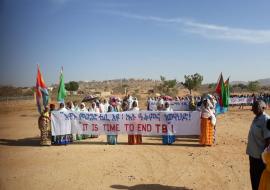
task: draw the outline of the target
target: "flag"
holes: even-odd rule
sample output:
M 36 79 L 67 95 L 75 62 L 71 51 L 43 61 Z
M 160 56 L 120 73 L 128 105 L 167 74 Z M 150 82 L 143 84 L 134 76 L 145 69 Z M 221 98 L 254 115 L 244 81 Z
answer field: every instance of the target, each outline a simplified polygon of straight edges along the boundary
M 223 107 L 228 107 L 229 105 L 229 99 L 230 95 L 229 88 L 229 76 L 228 78 L 224 83 L 224 88 L 222 92 L 222 99 Z
M 216 87 L 216 88 L 215 90 L 219 97 L 219 100 L 218 101 L 220 106 L 223 107 L 223 103 L 222 94 L 224 93 L 222 93 L 224 90 L 224 84 L 223 77 L 222 73 L 221 73 L 218 80 Z
M 66 91 L 64 81 L 63 73 L 63 69 L 62 67 L 60 74 L 60 81 L 58 90 L 57 101 L 60 102 L 64 102 L 64 100 L 67 94 Z
M 36 102 L 39 113 L 41 113 L 42 110 L 41 109 L 42 103 L 44 108 L 48 105 L 49 95 L 47 87 L 43 79 L 42 75 L 40 71 L 39 65 L 36 67 L 38 67 L 36 81 L 36 86 L 35 90 L 36 94 Z M 42 98 L 42 102 L 41 104 L 41 100 Z

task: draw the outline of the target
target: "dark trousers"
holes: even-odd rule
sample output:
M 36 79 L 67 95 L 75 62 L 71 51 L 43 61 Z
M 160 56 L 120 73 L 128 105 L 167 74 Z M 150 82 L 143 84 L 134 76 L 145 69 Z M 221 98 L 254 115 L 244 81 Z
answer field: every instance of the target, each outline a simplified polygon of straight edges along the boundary
M 262 173 L 265 168 L 265 164 L 263 162 L 261 158 L 260 159 L 254 158 L 250 156 L 249 155 L 250 167 L 250 175 L 252 187 L 253 190 L 258 190 L 260 180 Z

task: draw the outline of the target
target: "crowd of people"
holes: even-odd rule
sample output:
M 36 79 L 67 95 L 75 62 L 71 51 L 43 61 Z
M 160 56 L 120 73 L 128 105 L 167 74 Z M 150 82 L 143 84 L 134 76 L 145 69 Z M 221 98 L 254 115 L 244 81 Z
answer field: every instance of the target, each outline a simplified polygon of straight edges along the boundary
M 169 96 L 163 96 L 149 97 L 147 101 L 147 110 L 152 111 L 150 107 L 150 103 L 152 102 L 156 102 L 157 104 L 157 110 L 163 110 L 165 105 L 165 102 L 176 101 L 178 101 L 187 102 L 189 106 L 188 110 L 194 111 L 195 110 L 198 108 L 200 108 L 202 104 L 202 97 L 200 96 L 193 96 L 187 95 L 189 96 L 182 96 L 184 97 L 177 96 L 173 98 Z
M 238 99 L 245 98 L 251 101 L 249 101 L 245 103 L 237 104 L 231 104 L 231 106 L 239 106 L 239 109 L 243 109 L 245 105 L 246 106 L 252 106 L 253 102 L 255 102 L 257 100 L 261 100 L 265 102 L 267 107 L 269 107 L 270 105 L 270 94 L 268 93 L 262 93 L 258 94 L 244 94 L 234 95 L 230 95 L 231 100 L 233 98 L 240 98 Z
M 122 99 L 115 97 L 111 97 L 109 100 L 105 99 L 101 100 L 95 99 L 91 101 L 88 107 L 85 102 L 78 103 L 70 101 L 65 104 L 60 102 L 58 110 L 54 104 L 50 104 L 50 107 L 46 107 L 44 111 L 39 118 L 39 128 L 41 132 L 41 145 L 65 145 L 77 140 L 81 140 L 89 138 L 97 138 L 98 136 L 93 134 L 89 135 L 83 134 L 71 134 L 63 135 L 51 136 L 50 121 L 51 116 L 51 112 L 56 110 L 61 111 L 69 110 L 81 112 L 107 113 L 110 112 L 122 112 L 129 111 L 138 112 L 140 109 L 138 105 L 138 99 L 129 95 Z M 189 104 L 190 110 L 200 110 L 202 113 L 202 120 L 212 121 L 210 122 L 202 122 L 200 143 L 203 145 L 213 145 L 215 138 L 215 107 L 216 101 L 213 95 L 208 95 L 205 97 L 193 97 L 189 96 L 183 97 L 176 97 L 176 101 L 188 100 Z M 170 112 L 175 111 L 171 107 L 169 102 L 173 99 L 168 99 L 168 96 L 154 98 L 157 100 L 157 111 Z M 162 135 L 162 140 L 163 144 L 173 144 L 175 141 L 175 135 L 169 131 L 166 135 Z M 135 135 L 128 135 L 128 144 L 142 144 L 142 135 L 133 134 Z M 107 135 L 107 144 L 117 144 L 117 135 Z
M 70 101 L 65 104 L 60 102 L 58 110 L 54 104 L 50 104 L 50 107 L 46 107 L 40 116 L 38 121 L 39 127 L 41 134 L 41 140 L 40 145 L 52 145 L 50 144 L 58 145 L 65 145 L 77 140 L 81 140 L 89 138 L 97 138 L 97 135 L 73 134 L 51 136 L 50 120 L 52 111 L 64 111 L 68 110 L 82 112 L 106 113 L 111 112 L 135 111 L 139 111 L 138 102 L 137 98 L 134 98 L 129 95 L 122 100 L 116 97 L 113 97 L 108 100 L 104 99 L 103 101 L 96 99 L 91 102 L 89 107 L 86 106 L 86 103 L 82 102 L 79 105 L 75 102 Z M 128 135 L 128 140 L 129 144 L 142 144 L 142 135 Z M 107 144 L 117 144 L 117 135 L 107 135 Z

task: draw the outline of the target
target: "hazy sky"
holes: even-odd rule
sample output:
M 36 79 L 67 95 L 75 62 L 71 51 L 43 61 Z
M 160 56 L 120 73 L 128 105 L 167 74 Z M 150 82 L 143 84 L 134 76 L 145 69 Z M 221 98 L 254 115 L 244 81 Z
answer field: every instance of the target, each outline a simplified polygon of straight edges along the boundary
M 162 0 L 51 0 L 0 0 L 0 84 L 22 86 L 30 86 L 35 85 L 36 71 L 36 65 L 40 64 L 44 79 L 47 84 L 58 83 L 60 68 L 64 66 L 64 77 L 66 82 L 72 80 L 101 80 L 125 78 L 147 78 L 158 79 L 161 74 L 169 79 L 184 80 L 184 75 L 198 72 L 204 76 L 204 83 L 215 82 L 222 71 L 225 78 L 230 75 L 232 80 L 243 80 L 247 81 L 270 77 L 270 0 L 264 0 L 257 1 L 251 0 Z

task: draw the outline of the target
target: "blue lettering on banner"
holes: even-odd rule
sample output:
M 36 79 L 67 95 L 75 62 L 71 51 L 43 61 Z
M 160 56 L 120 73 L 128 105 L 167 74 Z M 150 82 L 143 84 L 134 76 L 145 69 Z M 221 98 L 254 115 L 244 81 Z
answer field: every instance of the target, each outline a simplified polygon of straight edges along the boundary
M 165 113 L 164 115 L 167 122 L 174 121 L 172 120 L 177 121 L 190 121 L 191 119 L 191 113 L 189 112 L 187 113 Z
M 97 114 L 89 113 L 80 113 L 79 116 L 80 121 L 82 119 L 83 119 L 91 121 L 97 121 L 97 117 L 98 115 Z
M 65 112 L 60 112 L 60 114 L 64 115 L 65 119 L 66 120 L 70 120 L 69 115 L 64 113 Z
M 138 117 L 141 121 L 147 121 L 150 120 L 148 121 L 156 120 L 160 121 L 160 113 L 140 113 L 139 112 Z
M 177 106 L 181 105 L 181 102 L 177 102 L 179 101 L 172 103 L 170 104 L 173 105 L 179 105 Z
M 66 121 L 67 120 L 76 120 L 77 118 L 76 114 L 75 114 L 71 112 L 70 113 L 60 112 L 60 114 L 64 115 Z
M 109 119 L 107 114 L 100 114 L 99 116 L 99 120 L 102 121 L 110 121 L 110 119 Z
M 72 120 L 76 120 L 77 118 L 77 117 L 74 113 L 70 113 L 68 114 L 71 121 Z
M 132 112 L 131 114 L 127 113 L 126 114 L 126 120 L 129 121 L 133 121 L 137 118 L 136 117 Z
M 120 119 L 120 115 L 118 114 L 112 114 L 112 121 L 117 121 L 117 123 Z

